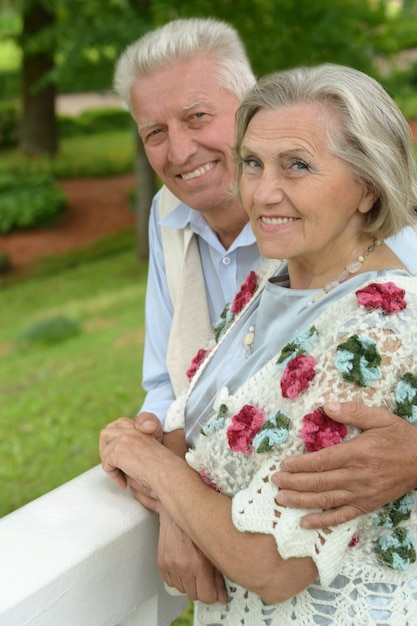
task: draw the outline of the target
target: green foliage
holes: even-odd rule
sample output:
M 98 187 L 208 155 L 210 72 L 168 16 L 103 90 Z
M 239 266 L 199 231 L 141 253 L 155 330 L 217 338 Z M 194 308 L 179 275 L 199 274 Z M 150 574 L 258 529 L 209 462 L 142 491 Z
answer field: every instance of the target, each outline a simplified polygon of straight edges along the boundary
M 13 103 L 6 103 L 0 102 L 0 149 L 17 145 L 19 129 L 19 119 L 17 106 Z
M 63 191 L 53 184 L 52 180 L 48 177 L 36 175 L 21 175 L 1 174 L 0 179 L 0 233 L 7 233 L 13 230 L 32 228 L 46 223 L 62 214 L 66 206 L 67 200 Z
M 134 135 L 131 129 L 123 131 L 114 131 L 97 134 L 70 137 L 62 140 L 59 154 L 52 159 L 47 157 L 24 157 L 16 150 L 6 150 L 0 151 L 0 172 L 9 172 L 23 175 L 34 174 L 45 174 L 55 178 L 69 178 L 114 175 L 133 172 L 135 149 Z
M 223 19 L 236 27 L 244 42 L 255 71 L 259 75 L 298 65 L 311 65 L 322 62 L 329 61 L 351 65 L 368 72 L 375 73 L 373 62 L 374 56 L 384 51 L 384 38 L 380 35 L 387 21 L 386 10 L 387 0 L 367 3 L 362 0 L 300 0 L 243 0 L 213 3 L 209 0 L 195 0 L 191 3 L 180 0 L 157 0 L 153 3 L 156 20 L 161 23 L 176 17 L 202 16 Z
M 76 136 L 81 136 L 111 132 L 118 130 L 133 130 L 133 122 L 129 113 L 121 109 L 109 108 L 103 108 L 101 109 L 88 110 L 75 117 L 65 116 L 58 116 L 58 125 L 60 138 Z
M 115 61 L 123 49 L 152 26 L 151 11 L 152 1 L 120 0 L 113 0 L 104 3 L 100 0 L 62 0 L 57 8 L 57 19 L 55 33 L 58 44 L 57 64 L 53 74 L 61 92 L 89 91 L 111 88 Z
M 3 71 L 0 71 L 0 100 L 6 100 L 16 98 L 19 94 L 21 87 L 20 73 L 16 70 L 12 71 L 7 70 Z M 1 56 L 1 44 L 0 46 L 0 58 Z
M 21 348 L 26 348 L 33 347 L 37 345 L 51 346 L 73 337 L 81 333 L 82 327 L 79 321 L 70 318 L 62 314 L 50 317 L 37 321 L 19 335 L 17 339 L 17 345 Z

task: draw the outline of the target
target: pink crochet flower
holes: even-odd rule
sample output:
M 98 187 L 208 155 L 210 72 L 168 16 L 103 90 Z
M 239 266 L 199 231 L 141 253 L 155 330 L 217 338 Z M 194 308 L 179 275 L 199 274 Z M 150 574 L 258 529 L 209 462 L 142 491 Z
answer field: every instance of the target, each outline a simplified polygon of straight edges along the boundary
M 358 303 L 370 309 L 375 309 L 379 308 L 388 314 L 397 312 L 407 307 L 407 305 L 404 299 L 405 291 L 397 286 L 392 282 L 388 282 L 383 284 L 373 283 L 361 289 L 356 291 L 356 295 Z
M 303 427 L 300 434 L 305 443 L 307 450 L 311 452 L 340 443 L 347 434 L 347 430 L 345 425 L 336 422 L 327 416 L 321 406 L 312 413 L 308 414 L 303 417 Z
M 203 481 L 211 488 L 216 491 L 220 493 L 220 490 L 207 474 L 205 469 L 200 469 L 199 474 Z
M 228 442 L 231 449 L 236 452 L 242 452 L 249 455 L 253 450 L 252 443 L 255 436 L 261 428 L 264 422 L 263 410 L 250 405 L 244 405 L 240 411 L 232 417 L 232 424 L 228 427 L 227 432 Z
M 304 390 L 308 387 L 309 383 L 315 376 L 315 372 L 314 368 L 315 364 L 315 359 L 311 356 L 301 354 L 290 360 L 287 364 L 281 379 L 280 383 L 283 397 L 290 398 L 295 398 Z
M 231 306 L 230 310 L 234 315 L 238 314 L 249 301 L 251 298 L 257 287 L 257 277 L 255 272 L 251 271 L 246 278 L 239 291 L 236 295 Z
M 197 353 L 193 358 L 190 366 L 186 373 L 187 377 L 191 380 L 195 374 L 198 368 L 202 362 L 205 358 L 209 351 L 209 350 L 204 349 L 200 349 Z

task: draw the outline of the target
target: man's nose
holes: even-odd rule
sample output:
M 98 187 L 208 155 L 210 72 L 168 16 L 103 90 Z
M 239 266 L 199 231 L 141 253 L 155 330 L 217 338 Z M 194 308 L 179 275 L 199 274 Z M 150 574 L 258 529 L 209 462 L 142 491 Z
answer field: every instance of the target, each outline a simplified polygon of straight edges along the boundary
M 169 129 L 168 142 L 168 157 L 171 163 L 179 165 L 185 164 L 189 158 L 197 152 L 197 143 L 191 131 L 181 125 L 177 125 Z

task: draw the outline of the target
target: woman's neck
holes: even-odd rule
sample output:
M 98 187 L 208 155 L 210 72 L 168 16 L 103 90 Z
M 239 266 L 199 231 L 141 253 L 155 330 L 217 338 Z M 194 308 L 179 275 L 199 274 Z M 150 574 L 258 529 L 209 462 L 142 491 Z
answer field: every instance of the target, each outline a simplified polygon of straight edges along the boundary
M 326 258 L 310 259 L 288 259 L 288 271 L 290 279 L 290 285 L 292 289 L 322 289 L 328 292 L 327 286 L 333 288 L 356 274 L 371 271 L 386 269 L 405 269 L 402 263 L 389 247 L 379 241 L 368 241 L 360 243 L 351 254 L 346 256 L 346 261 L 331 262 L 331 255 Z

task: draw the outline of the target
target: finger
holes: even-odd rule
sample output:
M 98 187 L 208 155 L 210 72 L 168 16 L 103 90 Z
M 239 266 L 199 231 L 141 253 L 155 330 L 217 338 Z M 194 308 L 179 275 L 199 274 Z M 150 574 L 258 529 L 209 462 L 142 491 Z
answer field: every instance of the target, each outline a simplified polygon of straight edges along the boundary
M 283 460 L 280 465 L 280 470 L 279 474 L 283 472 L 299 473 L 306 472 L 324 472 L 337 469 L 343 466 L 349 466 L 351 462 L 350 446 L 351 442 L 348 441 L 343 443 L 328 447 L 318 451 L 306 454 L 289 457 Z M 280 485 L 274 481 L 275 484 Z
M 116 484 L 119 488 L 125 489 L 127 486 L 126 478 L 123 472 L 119 469 L 112 466 L 109 466 L 103 463 L 102 466 L 107 475 L 112 482 Z
M 228 596 L 224 578 L 220 571 L 214 568 L 214 582 L 216 589 L 217 601 L 226 604 L 228 601 Z
M 290 508 L 297 508 L 316 509 L 324 510 L 339 507 L 345 505 L 347 501 L 352 501 L 352 493 L 347 490 L 340 490 L 317 492 L 319 493 L 280 490 L 277 494 L 275 499 L 277 504 Z
M 311 513 L 301 518 L 300 525 L 304 528 L 311 529 L 328 528 L 332 526 L 336 526 L 342 523 L 348 522 L 363 514 L 364 512 L 353 506 L 345 506 L 343 507 L 317 513 Z
M 134 419 L 134 424 L 135 428 L 144 434 L 151 435 L 157 438 L 163 437 L 163 430 L 160 421 L 154 413 L 144 412 L 137 415 Z
M 370 407 L 359 402 L 352 401 L 343 403 L 333 402 L 324 403 L 323 408 L 326 414 L 335 421 L 353 426 L 363 430 L 380 426 L 384 426 L 392 419 L 392 415 L 385 409 L 378 407 Z
M 214 573 L 215 569 L 211 566 L 209 570 L 198 576 L 195 580 L 197 599 L 206 604 L 212 604 L 218 601 L 218 592 L 215 578 Z
M 316 464 L 312 465 L 310 459 L 306 459 L 308 467 L 312 471 L 300 471 L 288 472 L 282 471 L 278 472 L 272 476 L 272 481 L 280 490 L 290 490 L 294 492 L 304 493 L 305 492 L 315 493 L 341 489 L 350 489 L 352 482 L 360 472 L 360 468 L 354 467 L 342 467 L 335 469 L 329 468 L 328 470 L 318 469 Z M 340 465 L 342 465 L 340 458 L 338 456 Z

